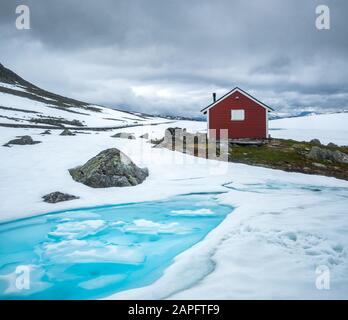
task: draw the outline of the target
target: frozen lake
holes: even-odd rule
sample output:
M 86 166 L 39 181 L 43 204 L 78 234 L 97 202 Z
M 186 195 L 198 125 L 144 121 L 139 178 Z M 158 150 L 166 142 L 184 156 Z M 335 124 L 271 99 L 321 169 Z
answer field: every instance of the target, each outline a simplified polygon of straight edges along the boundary
M 90 299 L 101 298 L 113 293 L 150 284 L 160 277 L 176 256 L 204 238 L 210 230 L 216 227 L 233 208 L 218 203 L 213 193 L 181 195 L 161 201 L 123 204 L 73 210 L 46 214 L 41 216 L 0 224 L 0 299 Z M 17 288 L 16 281 L 19 275 L 14 272 L 18 266 L 24 266 L 25 270 L 29 270 L 30 289 Z

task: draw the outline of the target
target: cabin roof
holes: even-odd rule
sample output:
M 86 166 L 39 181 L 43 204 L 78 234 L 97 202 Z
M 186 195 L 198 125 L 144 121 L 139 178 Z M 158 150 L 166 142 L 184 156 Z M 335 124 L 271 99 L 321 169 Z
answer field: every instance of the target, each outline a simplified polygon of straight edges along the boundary
M 246 96 L 255 102 L 269 111 L 273 111 L 275 110 L 257 99 L 238 87 L 236 87 L 230 91 L 211 104 L 201 110 L 201 112 L 205 113 L 211 108 L 237 91 Z

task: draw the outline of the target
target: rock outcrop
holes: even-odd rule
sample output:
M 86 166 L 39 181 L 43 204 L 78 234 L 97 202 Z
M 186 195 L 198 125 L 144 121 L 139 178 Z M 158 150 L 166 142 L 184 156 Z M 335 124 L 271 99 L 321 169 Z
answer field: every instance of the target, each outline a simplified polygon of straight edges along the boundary
M 32 136 L 21 136 L 16 139 L 11 140 L 5 144 L 3 145 L 9 147 L 12 145 L 31 145 L 41 143 L 41 141 L 35 141 L 30 137 Z
M 96 156 L 92 158 L 83 165 L 69 170 L 70 174 L 75 181 L 80 182 L 88 186 L 95 188 L 120 187 L 134 186 L 143 182 L 148 175 L 148 170 L 145 168 L 140 168 L 133 163 L 129 157 L 116 148 L 111 148 L 101 152 Z
M 73 195 L 68 194 L 56 191 L 57 192 L 53 192 L 42 197 L 45 202 L 50 203 L 55 203 L 77 199 L 80 198 Z
M 322 161 L 332 161 L 342 163 L 348 163 L 348 155 L 340 151 L 336 150 L 335 151 L 318 147 L 319 146 L 313 146 L 307 156 L 310 159 Z
M 149 134 L 147 133 L 144 134 L 139 136 L 139 138 L 145 139 L 149 139 Z
M 327 144 L 327 147 L 332 148 L 338 148 L 338 145 L 335 144 L 331 142 Z
M 128 133 L 122 132 L 121 133 L 117 133 L 111 136 L 111 137 L 116 138 L 131 139 L 133 140 L 136 139 L 134 135 L 132 133 Z
M 62 136 L 75 136 L 75 134 L 68 129 L 64 129 L 60 134 Z
M 311 139 L 309 143 L 314 145 L 317 146 L 321 146 L 322 145 L 319 139 Z

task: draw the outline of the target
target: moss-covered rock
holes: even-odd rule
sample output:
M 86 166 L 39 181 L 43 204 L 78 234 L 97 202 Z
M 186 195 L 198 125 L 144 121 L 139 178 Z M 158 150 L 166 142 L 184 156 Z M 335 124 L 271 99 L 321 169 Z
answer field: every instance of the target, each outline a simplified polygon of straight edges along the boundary
M 55 203 L 72 200 L 80 198 L 73 195 L 56 191 L 57 192 L 53 192 L 42 197 L 45 202 L 50 203 Z
M 117 187 L 134 186 L 143 182 L 148 175 L 148 170 L 145 168 L 140 168 L 133 163 L 129 157 L 116 148 L 111 148 L 101 152 L 96 156 L 92 158 L 83 165 L 69 170 L 70 174 L 75 181 L 80 182 L 88 186 L 95 188 Z
M 321 148 L 317 146 L 313 146 L 308 155 L 308 158 L 315 160 L 326 161 L 332 161 L 342 163 L 348 163 L 348 155 L 338 150 L 333 150 Z

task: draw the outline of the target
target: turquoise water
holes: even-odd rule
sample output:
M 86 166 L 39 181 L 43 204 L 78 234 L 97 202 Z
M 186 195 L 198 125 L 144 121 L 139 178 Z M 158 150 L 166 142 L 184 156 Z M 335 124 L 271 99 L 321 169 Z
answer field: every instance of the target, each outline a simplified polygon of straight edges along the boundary
M 204 238 L 208 232 L 217 226 L 233 208 L 221 205 L 215 200 L 216 194 L 188 194 L 174 197 L 163 201 L 135 203 L 73 210 L 49 214 L 16 221 L 0 225 L 0 299 L 91 299 L 100 298 L 124 290 L 144 286 L 153 282 L 163 274 L 164 269 L 170 265 L 174 257 Z M 30 289 L 18 287 L 18 277 L 24 276 L 23 269 L 17 269 L 18 274 L 14 273 L 19 266 L 24 266 L 25 277 L 29 275 Z

